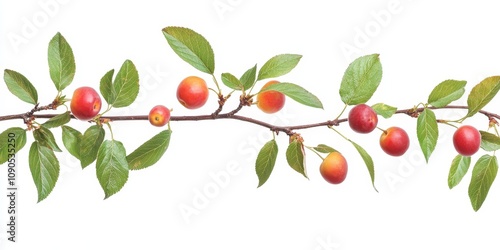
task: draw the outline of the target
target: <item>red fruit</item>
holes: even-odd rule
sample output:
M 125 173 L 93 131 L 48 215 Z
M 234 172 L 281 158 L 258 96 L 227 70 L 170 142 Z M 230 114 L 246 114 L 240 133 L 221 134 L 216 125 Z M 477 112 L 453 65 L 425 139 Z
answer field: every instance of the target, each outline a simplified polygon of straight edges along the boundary
M 323 161 L 320 166 L 320 172 L 323 178 L 328 182 L 332 184 L 340 184 L 346 179 L 348 168 L 347 162 L 343 155 L 338 152 L 331 152 Z
M 102 102 L 101 104 L 101 99 L 98 93 L 93 88 L 89 87 L 80 87 L 75 90 L 71 99 L 70 108 L 73 115 L 80 120 L 86 121 L 90 120 L 96 116 L 99 112 L 101 108 Z
M 348 117 L 348 121 L 350 126 L 355 132 L 362 133 L 369 133 L 373 131 L 376 127 L 378 122 L 378 118 L 376 112 L 369 106 L 365 104 L 359 104 L 350 110 Z
M 257 95 L 257 107 L 264 112 L 269 114 L 278 112 L 279 111 L 284 107 L 285 101 L 285 95 L 277 91 L 272 90 L 268 91 L 262 92 Z M 262 88 L 263 89 L 273 84 L 279 83 L 280 82 L 274 80 L 266 83 Z
M 381 134 L 380 141 L 380 145 L 384 152 L 392 156 L 401 156 L 406 152 L 409 147 L 409 137 L 405 130 L 401 128 L 397 127 L 390 127 Z
M 189 76 L 181 81 L 177 89 L 177 98 L 180 103 L 185 107 L 189 109 L 196 109 L 202 107 L 206 103 L 208 99 L 209 91 L 206 83 L 203 79 L 196 76 Z
M 164 106 L 162 105 L 159 105 L 155 106 L 150 110 L 148 118 L 150 123 L 155 126 L 160 127 L 164 126 L 165 125 L 169 122 L 170 118 L 170 110 Z
M 453 143 L 455 148 L 458 153 L 464 156 L 471 156 L 479 150 L 481 141 L 481 134 L 477 129 L 472 126 L 468 125 L 464 125 L 456 130 L 453 136 Z

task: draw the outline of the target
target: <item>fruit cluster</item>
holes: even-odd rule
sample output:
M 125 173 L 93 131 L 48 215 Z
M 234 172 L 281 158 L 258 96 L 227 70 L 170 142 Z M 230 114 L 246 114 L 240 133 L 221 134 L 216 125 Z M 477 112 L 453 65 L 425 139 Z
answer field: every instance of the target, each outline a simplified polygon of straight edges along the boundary
M 257 156 L 255 167 L 260 186 L 267 182 L 274 168 L 278 153 L 278 144 L 275 138 L 280 132 L 289 137 L 286 153 L 287 163 L 292 169 L 308 178 L 305 166 L 305 148 L 322 158 L 318 171 L 327 183 L 339 184 L 345 181 L 348 173 L 348 161 L 341 152 L 325 144 L 307 146 L 298 130 L 316 127 L 328 127 L 353 145 L 365 163 L 375 191 L 375 169 L 373 159 L 363 147 L 345 136 L 336 127 L 346 121 L 353 132 L 364 134 L 372 133 L 377 129 L 380 133 L 379 146 L 389 156 L 398 157 L 404 155 L 410 146 L 410 137 L 403 128 L 396 126 L 382 128 L 377 125 L 381 117 L 387 119 L 396 114 L 405 114 L 417 119 L 417 139 L 427 162 L 437 145 L 439 131 L 438 124 L 454 126 L 453 144 L 458 154 L 453 160 L 450 169 L 448 181 L 450 189 L 459 184 L 469 168 L 472 156 L 482 149 L 493 154 L 486 154 L 479 158 L 474 166 L 469 187 L 469 196 L 474 209 L 479 210 L 499 169 L 495 151 L 500 149 L 500 135 L 497 128 L 500 116 L 482 110 L 500 90 L 500 76 L 488 77 L 472 88 L 467 99 L 467 106 L 453 106 L 449 104 L 462 97 L 465 92 L 466 81 L 446 80 L 438 84 L 429 95 L 427 102 L 421 103 L 412 108 L 402 110 L 383 103 L 378 103 L 371 106 L 367 104 L 381 82 L 382 67 L 378 53 L 359 57 L 349 64 L 340 83 L 339 95 L 345 106 L 336 118 L 325 122 L 292 126 L 280 126 L 237 114 L 244 107 L 256 107 L 265 114 L 273 114 L 283 109 L 287 98 L 313 108 L 323 108 L 321 100 L 298 84 L 276 80 L 296 67 L 302 56 L 295 54 L 281 54 L 270 58 L 261 67 L 253 66 L 238 77 L 230 73 L 221 73 L 220 80 L 231 91 L 225 94 L 215 75 L 215 66 L 213 50 L 205 37 L 187 28 L 170 26 L 162 30 L 167 41 L 175 53 L 183 60 L 198 70 L 209 75 L 213 82 L 212 86 L 199 76 L 189 76 L 181 80 L 177 87 L 176 96 L 178 102 L 187 109 L 199 109 L 207 103 L 211 91 L 216 95 L 218 107 L 212 114 L 182 117 L 171 116 L 172 110 L 161 104 L 154 105 L 147 116 L 106 116 L 112 109 L 127 107 L 134 102 L 139 92 L 139 77 L 136 67 L 130 60 L 126 60 L 116 75 L 113 69 L 109 71 L 101 78 L 99 92 L 91 86 L 77 87 L 71 97 L 69 110 L 60 114 L 38 115 L 37 112 L 56 109 L 69 101 L 63 93 L 64 89 L 71 84 L 76 69 L 71 47 L 59 32 L 50 42 L 48 56 L 50 76 L 58 92 L 53 102 L 45 106 L 39 105 L 37 90 L 26 77 L 16 71 L 5 69 L 4 80 L 10 92 L 23 101 L 34 105 L 32 110 L 22 114 L 0 117 L 0 121 L 10 119 L 22 119 L 27 128 L 12 127 L 0 133 L 0 164 L 6 163 L 8 156 L 5 136 L 14 136 L 17 142 L 16 149 L 17 153 L 27 142 L 26 132 L 32 132 L 34 140 L 29 151 L 29 163 L 40 201 L 46 198 L 54 187 L 59 175 L 59 163 L 54 152 L 61 152 L 52 130 L 58 127 L 62 128 L 62 140 L 67 151 L 80 161 L 83 169 L 95 162 L 97 177 L 107 199 L 119 191 L 127 181 L 130 170 L 139 170 L 153 165 L 163 156 L 169 145 L 171 134 L 170 121 L 233 119 L 269 128 L 274 138 L 264 144 Z M 127 152 L 123 144 L 113 136 L 111 121 L 138 120 L 147 120 L 155 127 L 168 127 L 131 152 Z M 455 120 L 437 119 L 434 109 L 457 108 L 467 110 L 467 115 Z M 478 113 L 488 116 L 488 129 L 493 128 L 495 133 L 480 131 L 473 126 L 462 123 Z M 87 122 L 92 125 L 83 133 L 67 125 L 72 117 Z M 239 93 L 239 103 L 237 107 L 224 113 L 226 100 Z M 111 138 L 106 139 L 105 125 L 109 129 Z M 346 119 L 340 118 L 349 107 L 349 112 Z M 40 124 L 36 119 L 49 119 Z M 107 108 L 101 111 L 105 101 Z

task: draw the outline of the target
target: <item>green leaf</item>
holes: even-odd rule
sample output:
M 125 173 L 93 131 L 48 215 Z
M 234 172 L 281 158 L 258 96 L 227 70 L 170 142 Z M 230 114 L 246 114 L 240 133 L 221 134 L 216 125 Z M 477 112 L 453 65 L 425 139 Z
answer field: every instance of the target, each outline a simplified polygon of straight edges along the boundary
M 96 172 L 98 180 L 105 194 L 105 199 L 120 191 L 127 181 L 129 173 L 129 167 L 126 158 L 126 152 L 122 143 L 114 140 L 106 140 L 100 145 L 98 152 L 96 164 Z
M 254 84 L 256 82 L 257 66 L 256 64 L 255 66 L 249 69 L 241 76 L 240 81 L 243 85 L 244 89 L 247 90 L 251 88 Z
M 86 130 L 81 140 L 80 145 L 80 159 L 82 168 L 86 167 L 95 161 L 98 153 L 99 148 L 104 140 L 105 135 L 105 131 L 102 127 L 97 125 L 93 125 Z
M 58 32 L 51 40 L 49 43 L 48 52 L 48 62 L 49 66 L 50 76 L 55 85 L 57 90 L 61 91 L 65 88 L 70 85 L 73 80 L 75 74 L 76 68 L 73 52 L 70 46 L 67 42 L 65 38 Z
M 467 82 L 466 81 L 450 80 L 445 80 L 436 86 L 431 93 L 428 98 L 428 104 L 437 107 L 443 107 L 458 99 L 462 97 L 465 92 L 465 86 Z
M 370 99 L 380 84 L 382 77 L 382 68 L 378 53 L 357 58 L 349 65 L 344 74 L 339 91 L 342 101 L 348 105 L 353 105 L 365 103 Z
M 323 108 L 321 101 L 317 97 L 300 86 L 292 83 L 288 83 L 282 82 L 284 83 L 278 83 L 272 84 L 266 87 L 259 92 L 261 93 L 267 91 L 273 90 L 282 93 L 296 101 L 304 105 L 316 108 Z
M 59 176 L 60 167 L 59 162 L 53 151 L 49 148 L 42 145 L 37 141 L 36 141 L 31 144 L 29 155 L 29 165 L 32 176 L 36 187 L 38 192 L 38 202 L 44 200 L 51 192 L 55 186 Z
M 291 143 L 290 143 L 287 149 L 286 154 L 286 158 L 288 163 L 290 167 L 307 178 L 308 178 L 307 173 L 306 175 L 305 160 L 305 156 L 304 147 L 302 143 L 296 140 L 295 140 Z
M 47 147 L 54 151 L 58 152 L 62 152 L 62 151 L 57 144 L 54 136 L 52 132 L 47 128 L 42 125 L 39 128 L 33 131 L 33 135 L 35 139 L 35 140 L 39 141 L 40 145 Z
M 65 147 L 71 155 L 72 155 L 79 160 L 80 160 L 80 144 L 83 138 L 83 135 L 77 130 L 71 127 L 63 125 L 61 128 L 62 128 L 62 137 L 63 143 Z
M 328 154 L 326 153 L 336 152 L 338 151 L 333 148 L 324 144 L 320 144 L 312 149 L 316 150 L 318 152 Z
M 394 115 L 398 108 L 390 106 L 383 103 L 378 103 L 374 105 L 373 104 L 372 108 L 377 114 L 387 119 L 388 118 L 392 117 L 392 115 Z
M 114 69 L 113 69 L 109 71 L 101 78 L 100 83 L 100 90 L 101 94 L 108 104 L 112 103 L 115 101 L 116 97 L 113 91 L 113 81 Z
M 475 86 L 471 91 L 468 97 L 467 103 L 469 108 L 468 107 L 468 112 L 467 117 L 471 117 L 479 111 L 489 103 L 494 97 L 500 89 L 500 76 L 493 76 L 485 79 Z
M 122 65 L 121 68 L 117 74 L 115 79 L 113 83 L 112 95 L 114 100 L 110 103 L 114 108 L 126 107 L 134 102 L 139 92 L 139 77 L 138 72 L 134 64 L 130 60 L 126 60 Z
M 278 151 L 278 147 L 276 141 L 273 139 L 265 144 L 260 150 L 256 160 L 256 171 L 259 181 L 258 187 L 262 186 L 266 182 L 270 176 L 273 170 L 274 166 L 276 162 Z
M 215 62 L 213 50 L 209 43 L 203 36 L 188 28 L 170 26 L 163 29 L 162 31 L 170 46 L 179 57 L 197 69 L 208 74 L 213 74 L 215 70 Z
M 496 156 L 484 155 L 477 161 L 472 172 L 472 176 L 468 191 L 469 196 L 472 206 L 475 211 L 478 211 L 481 207 L 486 198 L 490 188 L 494 181 L 496 177 L 498 170 L 498 164 Z
M 27 78 L 21 74 L 15 71 L 6 69 L 4 72 L 4 80 L 10 92 L 23 101 L 35 105 L 38 101 L 38 96 L 37 91 L 35 88 Z
M 243 85 L 238 78 L 237 78 L 233 75 L 229 73 L 223 73 L 221 76 L 222 82 L 228 87 L 235 90 L 241 90 L 243 89 Z
M 291 54 L 281 54 L 275 56 L 271 58 L 263 65 L 259 71 L 257 80 L 260 80 L 277 77 L 284 75 L 288 73 L 296 67 L 303 55 Z
M 170 141 L 172 130 L 164 130 L 150 139 L 144 143 L 130 154 L 126 157 L 130 170 L 137 170 L 146 168 L 156 163 L 163 156 L 167 149 Z
M 439 135 L 438 126 L 435 114 L 432 110 L 426 108 L 418 117 L 417 122 L 417 135 L 420 146 L 423 153 L 426 159 L 426 162 L 428 162 L 431 155 L 435 148 L 437 144 L 438 136 Z
M 374 188 L 376 192 L 378 192 L 377 188 L 376 188 L 374 183 L 375 179 L 375 176 L 374 163 L 371 157 L 366 151 L 366 150 L 356 143 L 352 141 L 350 141 L 354 146 L 362 158 L 369 172 L 373 188 Z
M 67 111 L 63 113 L 55 116 L 51 118 L 44 123 L 42 125 L 46 128 L 53 128 L 61 126 L 67 123 L 71 120 L 71 116 L 70 111 Z
M 450 169 L 448 177 L 448 185 L 450 189 L 451 189 L 458 185 L 461 181 L 467 172 L 469 168 L 471 161 L 471 157 L 467 156 L 457 155 L 453 160 Z
M 481 137 L 481 148 L 486 151 L 495 151 L 500 149 L 500 137 L 497 136 L 491 133 L 484 131 L 480 131 Z
M 0 134 L 0 164 L 2 164 L 9 160 L 9 154 L 17 153 L 25 146 L 27 139 L 26 134 L 26 130 L 18 127 L 13 127 L 6 130 Z

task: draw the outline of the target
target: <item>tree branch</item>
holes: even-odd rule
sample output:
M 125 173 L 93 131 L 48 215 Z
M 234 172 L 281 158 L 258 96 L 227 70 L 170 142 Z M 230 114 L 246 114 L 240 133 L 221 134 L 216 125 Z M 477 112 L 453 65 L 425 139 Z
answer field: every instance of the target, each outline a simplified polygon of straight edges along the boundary
M 250 123 L 267 128 L 276 133 L 283 132 L 290 136 L 294 134 L 294 131 L 318 127 L 323 127 L 338 126 L 342 123 L 347 122 L 347 118 L 331 120 L 316 123 L 288 126 L 278 126 L 259 120 L 245 116 L 237 115 L 236 114 L 243 106 L 242 102 L 238 107 L 230 112 L 221 114 L 215 113 L 208 115 L 180 116 L 171 116 L 170 121 L 198 121 L 207 120 L 232 119 Z M 47 110 L 35 107 L 32 111 L 25 113 L 4 116 L 0 116 L 0 121 L 20 119 L 25 120 L 27 115 L 31 113 L 31 118 L 38 119 L 50 119 L 58 114 L 34 114 L 33 110 L 39 111 L 39 110 Z M 101 119 L 105 119 L 111 121 L 139 121 L 148 120 L 148 115 L 131 115 L 129 116 L 102 116 Z M 412 108 L 410 109 L 405 109 L 397 110 L 394 114 L 404 114 L 416 118 L 425 108 Z M 500 115 L 489 112 L 487 111 L 481 110 L 478 112 L 488 117 L 492 121 L 496 122 L 496 119 L 500 119 Z M 436 107 L 429 107 L 427 108 L 435 110 L 442 109 L 463 109 L 467 110 L 469 106 L 461 106 L 449 105 L 447 106 L 438 108 Z M 76 119 L 72 114 L 71 118 Z

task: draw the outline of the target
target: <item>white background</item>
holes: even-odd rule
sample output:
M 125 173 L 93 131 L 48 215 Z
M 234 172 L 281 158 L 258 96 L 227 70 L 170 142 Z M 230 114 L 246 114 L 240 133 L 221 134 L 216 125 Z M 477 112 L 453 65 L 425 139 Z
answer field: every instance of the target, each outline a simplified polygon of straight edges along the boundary
M 355 134 L 343 123 L 338 130 L 361 145 L 372 155 L 375 162 L 378 193 L 373 190 L 365 166 L 353 147 L 332 131 L 322 128 L 301 131 L 307 145 L 328 144 L 340 150 L 349 161 L 349 175 L 342 185 L 328 185 L 319 174 L 320 159 L 308 151 L 307 167 L 310 181 L 288 168 L 284 155 L 288 138 L 281 133 L 277 138 L 280 150 L 275 170 L 266 184 L 258 189 L 254 166 L 255 156 L 261 146 L 271 138 L 271 132 L 257 126 L 229 120 L 194 122 L 172 122 L 173 133 L 170 147 L 162 160 L 148 169 L 131 173 L 128 182 L 119 193 L 106 200 L 96 178 L 94 164 L 82 170 L 69 153 L 58 153 L 61 171 L 56 187 L 47 199 L 38 203 L 27 160 L 29 144 L 18 154 L 18 243 L 6 241 L 7 205 L 3 194 L 0 205 L 0 249 L 352 249 L 499 249 L 500 187 L 495 182 L 480 212 L 473 212 L 467 193 L 470 171 L 459 186 L 450 191 L 447 185 L 447 177 L 451 161 L 456 154 L 451 143 L 452 127 L 440 125 L 439 143 L 429 163 L 425 163 L 416 138 L 414 119 L 400 115 L 387 120 L 380 118 L 379 127 L 400 126 L 406 128 L 411 136 L 411 146 L 406 155 L 398 158 L 386 156 L 378 146 L 379 132 L 366 135 Z M 87 85 L 97 88 L 100 79 L 110 68 L 118 69 L 125 59 L 131 59 L 138 68 L 142 87 L 136 104 L 128 108 L 114 110 L 113 115 L 146 114 L 153 105 L 162 104 L 174 109 L 173 115 L 210 114 L 216 107 L 215 95 L 211 95 L 207 106 L 195 111 L 184 109 L 175 98 L 176 85 L 187 75 L 199 75 L 212 84 L 208 76 L 194 69 L 175 55 L 160 31 L 167 26 L 184 26 L 199 32 L 210 41 L 216 55 L 216 75 L 228 71 L 238 76 L 256 63 L 260 65 L 275 54 L 294 53 L 304 55 L 294 72 L 277 79 L 300 84 L 323 100 L 324 111 L 301 106 L 288 98 L 285 110 L 275 115 L 264 115 L 255 108 L 246 108 L 240 113 L 280 125 L 312 123 L 335 118 L 342 108 L 338 91 L 343 72 L 354 57 L 379 52 L 384 71 L 382 83 L 369 104 L 384 102 L 399 108 L 409 108 L 425 100 L 434 86 L 445 79 L 467 80 L 467 92 L 484 78 L 499 74 L 500 43 L 498 5 L 490 1 L 461 2 L 455 1 L 248 1 L 244 0 L 172 1 L 71 1 L 39 0 L 35 1 L 1 1 L 0 68 L 20 71 L 37 87 L 41 104 L 49 103 L 56 93 L 49 76 L 47 62 L 47 44 L 57 32 L 61 32 L 71 45 L 76 58 L 77 71 L 73 84 L 64 91 L 69 97 L 76 87 Z M 113 123 L 114 136 L 130 151 L 161 130 L 144 121 Z M 0 115 L 26 112 L 33 107 L 11 96 L 4 84 L 0 84 Z M 488 120 L 479 116 L 465 122 L 486 130 Z M 465 113 L 456 111 L 438 111 L 438 118 L 457 118 Z M 17 120 L 1 123 L 1 129 L 24 125 Z M 497 97 L 485 109 L 500 113 Z M 70 125 L 82 131 L 89 125 L 73 120 Z M 0 187 L 6 191 L 6 172 L 1 170 Z M 59 128 L 53 131 L 62 147 Z M 194 214 L 183 214 L 179 208 L 189 209 Z M 235 105 L 236 97 L 226 105 Z M 466 103 L 463 97 L 457 104 Z M 485 153 L 480 151 L 474 159 Z

